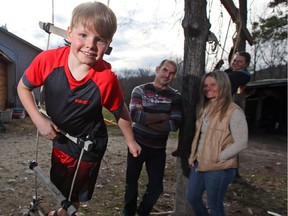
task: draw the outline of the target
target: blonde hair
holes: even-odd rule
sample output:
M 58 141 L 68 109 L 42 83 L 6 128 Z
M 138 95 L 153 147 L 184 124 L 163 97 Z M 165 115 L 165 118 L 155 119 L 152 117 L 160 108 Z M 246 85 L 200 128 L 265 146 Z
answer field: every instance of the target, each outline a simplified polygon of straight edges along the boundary
M 113 36 L 115 33 L 117 29 L 117 19 L 113 11 L 108 7 L 102 3 L 95 1 L 93 2 L 88 2 L 80 4 L 76 7 L 74 9 L 72 13 L 72 16 L 70 24 L 71 29 L 77 25 L 79 24 L 83 25 L 84 28 L 97 30 L 96 31 L 100 37 L 106 40 L 112 40 Z
M 225 72 L 221 71 L 215 71 L 207 73 L 202 77 L 202 78 L 200 86 L 200 104 L 199 102 L 200 110 L 198 118 L 199 117 L 200 117 L 204 111 L 205 108 L 209 105 L 209 101 L 210 101 L 205 95 L 203 91 L 204 91 L 204 84 L 205 80 L 207 77 L 211 77 L 215 79 L 218 90 L 218 95 L 216 99 L 216 101 L 212 108 L 208 114 L 209 116 L 213 116 L 217 113 L 220 112 L 220 120 L 222 120 L 228 108 L 232 101 L 231 88 L 231 84 L 228 76 Z

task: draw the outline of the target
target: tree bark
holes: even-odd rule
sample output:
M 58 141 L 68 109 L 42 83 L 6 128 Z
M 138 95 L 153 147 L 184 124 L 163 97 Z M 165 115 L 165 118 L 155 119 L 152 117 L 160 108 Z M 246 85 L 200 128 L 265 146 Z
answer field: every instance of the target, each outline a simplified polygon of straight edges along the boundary
M 176 204 L 173 211 L 172 216 L 194 216 L 192 209 L 189 203 L 187 203 L 187 190 L 188 178 L 186 178 L 183 174 L 181 167 L 181 159 L 179 158 L 177 158 L 177 165 L 176 163 L 177 169 L 177 177 L 176 181 L 177 181 L 176 195 L 175 200 L 176 200 Z
M 247 22 L 247 0 L 239 0 L 239 12 L 241 16 L 241 26 L 238 22 L 236 29 L 237 27 L 237 31 L 238 33 L 238 29 L 242 26 L 245 26 L 246 28 Z M 243 32 L 244 31 L 241 31 L 239 43 L 237 47 L 237 50 L 240 51 L 245 51 L 246 47 L 246 38 Z
M 206 0 L 185 0 L 185 14 L 182 23 L 185 38 L 184 43 L 184 57 L 183 70 L 182 101 L 183 120 L 179 132 L 177 169 L 178 175 L 177 179 L 176 200 L 173 216 L 188 216 L 193 215 L 190 205 L 187 200 L 187 183 L 190 170 L 188 164 L 188 160 L 191 150 L 191 146 L 195 131 L 196 113 L 196 105 L 198 102 L 200 80 L 205 71 L 205 55 L 206 43 L 210 26 L 209 20 L 207 19 L 206 6 Z

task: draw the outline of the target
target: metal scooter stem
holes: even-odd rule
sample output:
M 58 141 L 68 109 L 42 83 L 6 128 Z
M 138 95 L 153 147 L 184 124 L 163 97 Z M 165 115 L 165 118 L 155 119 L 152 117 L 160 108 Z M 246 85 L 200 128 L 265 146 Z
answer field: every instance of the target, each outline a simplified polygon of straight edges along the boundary
M 78 138 L 74 137 L 63 131 L 60 131 L 60 133 L 67 137 L 69 139 L 73 142 L 78 145 L 86 151 L 90 151 L 91 150 L 93 146 L 93 142 L 89 140 L 85 140 Z M 43 115 L 49 119 L 50 119 L 45 110 L 40 107 L 39 110 Z
M 72 204 L 71 200 L 71 197 L 76 177 L 84 151 L 89 151 L 91 150 L 93 146 L 93 142 L 91 140 L 78 138 L 71 136 L 67 133 L 60 131 L 60 133 L 67 137 L 69 139 L 74 143 L 80 147 L 82 148 L 80 156 L 78 161 L 76 170 L 73 178 L 71 187 L 68 199 L 65 198 L 59 190 L 50 180 L 51 179 L 47 177 L 42 170 L 34 160 L 29 163 L 29 167 L 41 180 L 45 185 L 52 193 L 56 199 L 56 200 L 60 202 L 62 206 L 67 212 L 70 216 L 75 214 L 77 210 Z M 40 107 L 39 110 L 42 114 L 48 118 L 49 118 L 45 110 Z
M 38 176 L 47 188 L 48 189 L 50 190 L 56 199 L 57 200 L 61 203 L 62 206 L 67 212 L 70 216 L 76 213 L 77 209 L 73 206 L 71 202 L 66 199 L 58 189 L 50 180 L 48 177 L 46 177 L 43 171 L 38 165 L 36 161 L 31 161 L 29 164 L 29 168 Z

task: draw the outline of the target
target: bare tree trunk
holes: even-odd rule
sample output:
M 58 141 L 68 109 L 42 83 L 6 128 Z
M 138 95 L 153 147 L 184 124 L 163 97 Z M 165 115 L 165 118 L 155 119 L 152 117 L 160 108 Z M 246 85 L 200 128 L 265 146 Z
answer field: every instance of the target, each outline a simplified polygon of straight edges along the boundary
M 206 43 L 210 26 L 210 24 L 207 18 L 206 7 L 207 2 L 204 0 L 185 0 L 185 14 L 182 22 L 182 26 L 184 30 L 185 41 L 184 42 L 184 53 L 183 76 L 182 94 L 183 120 L 182 124 L 180 128 L 177 154 L 178 156 L 178 173 L 177 182 L 175 210 L 173 215 L 178 216 L 188 216 L 192 215 L 191 207 L 187 200 L 187 183 L 190 170 L 188 163 L 188 158 L 190 154 L 192 141 L 195 133 L 196 111 L 196 105 L 198 101 L 200 79 L 205 72 L 205 55 Z
M 183 174 L 181 167 L 181 162 L 180 158 L 177 158 L 177 181 L 176 196 L 175 201 L 176 199 L 176 204 L 172 214 L 172 216 L 179 216 L 183 215 L 188 216 L 194 216 L 191 206 L 188 204 L 187 203 L 187 190 L 186 190 L 188 182 L 188 178 L 186 178 Z M 178 186 L 180 185 L 184 186 L 182 187 Z

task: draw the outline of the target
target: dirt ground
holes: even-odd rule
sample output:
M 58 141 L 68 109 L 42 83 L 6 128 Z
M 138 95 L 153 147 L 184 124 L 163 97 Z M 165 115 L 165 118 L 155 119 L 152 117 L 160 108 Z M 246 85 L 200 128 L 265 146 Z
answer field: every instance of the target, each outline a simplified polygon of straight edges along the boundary
M 228 216 L 247 215 L 269 215 L 268 212 L 272 212 L 277 213 L 283 216 L 287 214 L 287 136 L 272 135 L 260 133 L 254 133 L 250 136 L 249 143 L 249 148 L 243 151 L 240 155 L 240 168 L 241 182 L 232 184 L 227 193 L 225 204 L 225 208 Z M 28 116 L 23 119 L 12 119 L 12 122 L 5 124 L 6 132 L 0 134 L 0 216 L 17 216 L 27 213 L 33 196 L 38 195 L 41 199 L 40 205 L 45 211 L 52 210 L 59 208 L 59 204 L 56 200 L 51 192 L 45 188 L 43 183 L 38 178 L 36 179 L 33 171 L 29 169 L 28 163 L 32 160 L 37 160 L 39 166 L 48 177 L 49 175 L 51 143 L 42 137 L 36 138 L 36 130 Z M 108 130 L 110 135 L 107 152 L 104 157 L 92 200 L 86 203 L 83 203 L 77 215 L 86 216 L 92 216 L 96 215 L 105 216 L 113 216 L 120 215 L 123 204 L 123 197 L 125 177 L 126 149 L 123 139 L 117 127 L 108 126 Z M 175 202 L 176 180 L 176 158 L 171 156 L 171 152 L 176 148 L 177 142 L 177 138 L 170 138 L 168 143 L 166 172 L 164 182 L 164 193 L 158 201 L 153 211 L 153 215 L 160 215 L 161 212 L 172 212 Z M 144 171 L 139 182 L 139 193 L 142 193 L 146 184 L 146 176 Z M 161 215 L 171 215 L 169 213 Z

